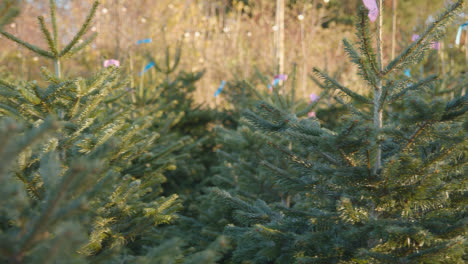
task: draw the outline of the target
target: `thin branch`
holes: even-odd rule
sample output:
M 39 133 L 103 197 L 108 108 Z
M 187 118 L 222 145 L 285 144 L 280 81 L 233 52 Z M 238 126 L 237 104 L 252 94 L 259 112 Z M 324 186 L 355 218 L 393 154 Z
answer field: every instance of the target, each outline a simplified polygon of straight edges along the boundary
M 78 32 L 70 42 L 61 52 L 58 57 L 62 57 L 64 56 L 69 52 L 82 36 L 86 33 L 97 10 L 99 3 L 98 1 L 95 1 L 90 11 L 90 12 L 86 18 L 84 23 Z
M 7 38 L 28 49 L 37 54 L 48 58 L 53 59 L 55 58 L 53 54 L 50 52 L 44 50 L 34 45 L 27 43 L 11 34 L 2 30 L 0 30 L 0 34 L 1 34 Z
M 326 81 L 332 84 L 335 88 L 340 90 L 352 98 L 358 101 L 369 104 L 373 103 L 367 98 L 353 91 L 342 85 L 335 80 L 327 74 L 323 72 L 317 68 L 314 68 L 313 71 Z
M 59 49 L 58 32 L 56 20 L 56 7 L 55 0 L 50 0 L 49 2 L 50 6 L 50 10 L 51 20 L 53 32 L 53 37 L 56 49 L 58 50 Z
M 407 150 L 416 138 L 416 137 L 420 135 L 427 126 L 433 122 L 430 120 L 428 121 L 427 121 L 420 127 L 419 128 L 411 137 L 408 141 L 406 145 L 403 149 L 405 151 Z
M 380 67 L 378 67 L 375 63 L 374 57 L 375 55 L 371 53 L 371 49 L 372 51 L 369 35 L 370 34 L 367 29 L 368 29 L 368 19 L 366 14 L 364 10 L 362 9 L 359 16 L 360 20 L 360 24 L 358 28 L 361 30 L 360 34 L 362 37 L 362 42 L 363 48 L 362 50 L 367 59 L 371 65 L 373 70 L 374 70 L 375 74 L 379 76 L 381 73 Z
M 41 16 L 39 16 L 38 19 L 40 28 L 46 40 L 50 50 L 55 57 L 59 56 L 58 55 L 58 52 L 54 41 L 50 32 L 47 28 L 45 24 L 44 18 Z
M 382 73 L 382 75 L 387 75 L 395 69 L 402 63 L 406 61 L 420 46 L 426 42 L 428 37 L 440 26 L 447 20 L 452 17 L 457 9 L 461 8 L 464 2 L 463 0 L 459 0 L 458 2 L 453 5 L 442 14 L 438 20 L 431 24 L 431 25 L 421 37 L 410 45 L 408 49 L 407 49 L 395 59 L 390 62 Z

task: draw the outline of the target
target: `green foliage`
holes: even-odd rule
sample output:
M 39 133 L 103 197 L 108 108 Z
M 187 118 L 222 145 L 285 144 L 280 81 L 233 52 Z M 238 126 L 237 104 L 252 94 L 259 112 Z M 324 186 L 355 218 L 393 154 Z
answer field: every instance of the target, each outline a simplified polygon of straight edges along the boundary
M 1 212 L 1 244 L 2 252 L 0 256 L 1 263 L 30 263 L 38 261 L 43 262 L 61 258 L 69 258 L 75 255 L 69 248 L 83 242 L 83 233 L 70 216 L 80 210 L 78 201 L 67 192 L 76 189 L 98 175 L 90 169 L 98 169 L 99 161 L 85 168 L 76 163 L 66 174 L 57 157 L 57 153 L 50 152 L 41 159 L 34 181 L 48 186 L 40 191 L 36 188 L 25 188 L 21 182 L 12 178 L 24 161 L 24 157 L 27 153 L 37 149 L 38 143 L 42 143 L 47 136 L 55 132 L 59 124 L 49 118 L 37 127 L 28 129 L 21 125 L 10 120 L 2 120 L 1 124 L 2 144 L 0 152 L 2 162 L 0 177 L 2 181 L 1 190 L 6 199 L 2 199 L 0 208 Z M 31 199 L 32 195 L 43 197 L 43 203 L 36 199 Z M 61 209 L 66 209 L 69 216 L 65 218 Z M 13 161 L 17 161 L 18 165 L 12 165 Z M 87 197 L 89 193 L 81 197 Z
M 303 153 L 299 147 L 273 134 L 263 135 L 250 126 L 243 119 L 233 125 L 231 124 L 216 128 L 216 137 L 218 161 L 217 165 L 212 167 L 212 176 L 205 181 L 205 187 L 201 190 L 204 195 L 196 198 L 198 206 L 191 206 L 197 220 L 192 220 L 195 226 L 201 230 L 199 236 L 209 241 L 214 239 L 223 232 L 224 227 L 232 223 L 248 225 L 257 221 L 268 221 L 269 217 L 277 217 L 276 213 L 269 209 L 267 204 L 274 204 L 280 207 L 287 207 L 296 193 L 280 186 L 288 186 L 294 183 L 293 179 L 296 175 L 294 168 L 284 159 L 278 155 L 271 155 L 272 146 L 282 151 Z M 265 76 L 260 74 L 250 81 L 230 81 L 227 85 L 226 92 L 222 94 L 227 100 L 232 100 L 233 110 L 229 111 L 233 117 L 241 114 L 236 111 L 243 111 L 260 98 L 271 104 L 275 102 L 281 106 L 280 111 L 284 113 L 295 110 L 297 114 L 302 116 L 312 109 L 317 109 L 318 103 L 307 104 L 304 99 L 293 99 L 293 92 L 286 98 L 279 95 L 280 90 L 295 89 L 295 77 L 291 78 L 282 86 L 275 87 L 272 93 L 268 91 L 267 86 L 264 82 Z M 224 204 L 220 203 L 220 199 L 229 203 L 228 199 L 218 197 L 215 193 L 224 194 L 228 197 L 242 197 L 229 204 L 239 210 L 232 211 Z M 264 246 L 256 241 L 245 240 L 245 245 L 253 251 Z M 234 250 L 234 259 L 239 258 L 245 253 L 237 246 Z M 263 92 L 257 92 L 253 86 L 263 87 Z M 242 200 L 257 201 L 253 206 Z M 249 255 L 249 260 L 253 260 L 253 256 Z M 220 192 L 220 188 L 227 190 Z M 284 178 L 285 174 L 288 178 Z
M 466 92 L 466 78 L 458 67 L 440 71 L 441 66 L 430 49 L 431 43 L 440 39 L 464 1 L 456 2 L 431 23 L 420 37 L 385 66 L 380 62 L 365 10 L 361 10 L 356 25 L 357 43 L 344 39 L 344 47 L 369 92 L 344 86 L 340 70 L 332 73 L 315 68 L 312 79 L 322 90 L 319 101 L 311 102 L 297 96 L 295 66 L 288 80 L 268 90 L 269 78 L 257 72 L 248 81 L 237 78 L 228 82 L 222 94 L 227 111 L 197 104 L 193 98 L 196 83 L 204 76 L 204 71 L 188 72 L 181 70 L 182 46 L 178 43 L 173 50 L 168 46 L 163 54 L 147 55 L 156 68 L 137 79 L 114 66 L 100 70 L 90 77 L 61 77 L 60 60 L 70 57 L 90 43 L 96 35 L 78 43 L 87 33 L 98 3 L 94 2 L 89 15 L 69 44 L 60 47 L 55 1 L 50 0 L 51 30 L 47 28 L 44 18 L 39 17 L 39 26 L 49 49 L 43 49 L 25 42 L 4 31 L 0 33 L 24 47 L 55 62 L 55 74 L 42 66 L 42 81 L 19 81 L 12 76 L 0 75 L 0 188 L 0 262 L 6 263 L 462 263 L 467 260 L 467 237 L 468 99 Z M 15 14 L 13 1 L 4 1 L 0 6 L 0 25 L 8 23 Z M 422 69 L 419 78 L 406 77 L 402 71 L 407 68 Z M 339 1 L 331 1 L 328 5 L 321 3 L 315 7 L 335 10 Z M 360 1 L 349 1 L 346 5 L 353 6 Z M 347 17 L 337 13 L 337 20 Z M 307 116 L 313 110 L 317 116 Z
M 2 83 L 2 88 L 8 90 L 8 97 L 2 97 L 2 112 L 25 122 L 33 126 L 44 121 L 47 116 L 56 116 L 62 125 L 57 135 L 49 139 L 39 152 L 26 152 L 21 160 L 21 165 L 15 174 L 31 192 L 31 199 L 43 200 L 47 187 L 41 179 L 37 177 L 39 172 L 38 163 L 51 151 L 58 152 L 63 166 L 72 172 L 76 162 L 81 166 L 94 170 L 98 169 L 96 179 L 87 181 L 89 186 L 98 186 L 98 179 L 112 176 L 115 182 L 118 178 L 119 185 L 107 184 L 99 190 L 99 195 L 85 203 L 86 199 L 80 196 L 80 192 L 70 190 L 69 193 L 76 195 L 82 203 L 91 205 L 93 228 L 89 244 L 80 251 L 87 255 L 97 255 L 108 249 L 115 249 L 134 239 L 147 233 L 150 227 L 171 222 L 174 217 L 174 212 L 179 209 L 176 195 L 166 198 L 157 196 L 162 192 L 161 184 L 166 180 L 162 173 L 172 166 L 173 160 L 166 156 L 177 147 L 157 142 L 164 142 L 166 132 L 149 130 L 157 116 L 132 116 L 131 109 L 119 107 L 118 100 L 128 93 L 125 88 L 126 82 L 119 79 L 118 69 L 108 68 L 89 80 L 80 78 L 59 82 L 45 72 L 50 85 L 43 89 L 33 82 L 18 86 Z M 101 160 L 96 167 L 91 166 L 96 160 Z M 86 190 L 86 185 L 81 185 L 80 189 Z M 73 206 L 83 206 L 76 201 Z M 66 206 L 62 211 L 67 212 Z
M 221 140 L 229 150 L 223 158 L 226 162 L 218 184 L 227 191 L 216 189 L 212 191 L 213 203 L 222 208 L 221 215 L 226 216 L 224 233 L 234 241 L 235 248 L 231 260 L 236 263 L 463 263 L 467 257 L 467 216 L 466 205 L 468 152 L 466 123 L 468 118 L 468 97 L 460 91 L 466 83 L 463 76 L 444 84 L 433 76 L 418 80 L 402 76 L 402 68 L 420 62 L 429 48 L 431 42 L 438 39 L 464 1 L 459 1 L 444 12 L 422 35 L 419 41 L 412 44 L 380 71 L 373 46 L 366 14 L 361 11 L 357 26 L 359 49 L 345 39 L 345 48 L 353 62 L 358 66 L 360 75 L 374 92 L 362 95 L 346 87 L 323 71 L 315 69 L 317 76 L 325 82 L 321 87 L 330 91 L 336 101 L 348 109 L 330 129 L 317 118 L 304 119 L 294 111 L 285 107 L 287 99 L 279 96 L 278 100 L 260 102 L 255 109 L 244 114 L 249 124 L 242 132 L 228 131 Z M 266 179 L 262 186 L 275 186 L 275 192 L 291 194 L 290 203 L 269 198 L 275 195 L 274 190 L 258 188 L 257 179 Z M 269 149 L 259 140 L 247 141 L 246 129 L 272 143 Z M 383 128 L 375 127 L 375 110 L 383 111 Z M 382 155 L 381 169 L 376 169 L 377 149 L 381 149 Z M 270 160 L 289 161 L 282 168 Z M 257 160 L 248 155 L 249 151 L 259 153 Z M 219 210 L 212 212 L 213 218 L 220 214 Z M 270 169 L 270 174 L 260 172 L 265 168 Z M 231 146 L 241 145 L 237 150 Z
M 56 13 L 56 7 L 55 0 L 50 0 L 49 2 L 52 28 L 52 34 L 48 29 L 42 16 L 38 16 L 39 26 L 45 40 L 46 40 L 48 47 L 48 51 L 24 41 L 7 32 L 0 29 L 0 34 L 40 56 L 53 60 L 55 63 L 55 74 L 59 79 L 61 76 L 60 59 L 65 58 L 69 58 L 84 48 L 96 38 L 97 33 L 94 33 L 90 36 L 80 43 L 79 42 L 88 31 L 90 27 L 92 20 L 96 13 L 99 2 L 95 1 L 92 6 L 88 15 L 79 30 L 69 43 L 62 49 L 60 49 L 60 42 L 58 38 L 57 20 Z
M 11 20 L 19 14 L 19 10 L 17 6 L 19 1 L 15 0 L 5 0 L 0 3 L 0 29 L 6 24 L 11 22 Z
M 171 51 L 168 47 L 164 55 L 166 63 L 158 63 L 155 58 L 150 59 L 157 64 L 167 64 L 163 66 L 155 67 L 155 71 L 150 71 L 140 78 L 127 104 L 132 105 L 142 116 L 153 115 L 149 110 L 158 106 L 165 106 L 159 120 L 165 120 L 154 125 L 171 131 L 171 137 L 167 137 L 165 141 L 175 145 L 180 137 L 185 141 L 173 153 L 178 158 L 175 162 L 175 169 L 164 173 L 168 180 L 164 185 L 164 194 L 169 195 L 176 193 L 179 195 L 184 207 L 179 213 L 176 225 L 166 226 L 163 230 L 161 236 L 174 238 L 175 237 L 184 238 L 177 242 L 181 250 L 194 254 L 186 257 L 187 261 L 206 261 L 213 263 L 223 257 L 221 253 L 229 248 L 229 244 L 220 233 L 207 237 L 200 228 L 201 223 L 197 219 L 198 207 L 194 201 L 198 200 L 217 161 L 216 154 L 213 150 L 216 145 L 213 128 L 220 120 L 223 115 L 222 111 L 195 103 L 193 95 L 196 88 L 195 84 L 202 78 L 204 72 L 191 72 L 179 71 L 178 66 L 183 46 L 177 45 L 174 54 L 174 62 L 171 58 Z
M 22 184 L 28 195 L 20 198 L 26 201 L 20 212 L 12 215 L 6 214 L 2 226 L 3 241 L 10 246 L 1 252 L 2 261 L 16 263 L 33 263 L 49 261 L 64 262 L 71 258 L 75 262 L 110 263 L 123 258 L 132 263 L 152 261 L 152 255 L 170 246 L 172 251 L 158 257 L 162 259 L 178 259 L 177 263 L 200 263 L 213 262 L 219 257 L 215 251 L 226 242 L 220 241 L 201 252 L 178 251 L 179 243 L 165 242 L 155 227 L 173 222 L 177 217 L 175 213 L 182 208 L 177 193 L 172 193 L 167 197 L 161 196 L 167 171 L 176 169 L 176 160 L 186 156 L 182 150 L 191 139 L 170 131 L 181 117 L 180 113 L 175 112 L 177 101 L 170 97 L 166 99 L 158 97 L 163 90 L 143 91 L 140 97 L 136 97 L 128 87 L 129 81 L 122 78 L 118 68 L 111 67 L 101 71 L 91 78 L 62 79 L 58 74 L 54 75 L 45 68 L 41 69 L 46 86 L 34 82 L 12 83 L 0 80 L 0 118 L 12 117 L 30 128 L 46 126 L 52 116 L 58 124 L 56 130 L 36 147 L 25 146 L 25 150 L 16 155 L 14 145 L 7 145 L 7 153 L 11 152 L 11 158 L 17 160 L 17 166 L 10 171 Z M 53 38 L 41 22 L 45 37 L 49 40 L 50 52 L 56 59 L 73 51 L 73 41 L 59 53 L 56 43 L 57 33 L 53 22 Z M 192 83 L 201 77 L 182 75 L 170 86 L 160 85 L 165 89 L 177 86 L 194 88 Z M 96 3 L 79 34 L 84 34 L 95 11 Z M 51 1 L 51 17 L 55 18 L 55 4 Z M 7 202 L 8 208 L 16 206 Z M 33 140 L 33 135 L 26 138 Z M 5 193 L 15 195 L 10 191 Z
M 152 111 L 158 111 L 160 121 L 153 126 L 166 131 L 171 131 L 171 138 L 167 138 L 166 142 L 178 147 L 174 153 L 178 158 L 175 169 L 167 173 L 168 180 L 165 186 L 165 193 L 180 193 L 184 196 L 195 190 L 195 186 L 202 181 L 202 177 L 206 174 L 214 160 L 212 133 L 211 128 L 217 120 L 219 113 L 215 110 L 196 103 L 193 98 L 193 93 L 196 88 L 195 84 L 203 77 L 204 72 L 192 72 L 178 71 L 178 67 L 183 46 L 177 45 L 174 56 L 175 58 L 172 63 L 169 47 L 165 50 L 166 66 L 157 66 L 155 72 L 149 72 L 148 76 L 142 75 L 136 87 L 131 88 L 132 93 L 124 105 L 131 105 L 142 116 L 152 116 L 157 114 Z M 159 65 L 154 58 L 150 58 L 155 64 Z

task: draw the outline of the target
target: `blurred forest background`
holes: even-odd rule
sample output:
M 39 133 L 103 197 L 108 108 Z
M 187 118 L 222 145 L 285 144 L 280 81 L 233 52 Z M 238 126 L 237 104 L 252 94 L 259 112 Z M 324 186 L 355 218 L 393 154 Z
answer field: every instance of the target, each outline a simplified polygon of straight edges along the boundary
M 211 105 L 215 104 L 213 95 L 222 80 L 247 79 L 255 74 L 256 69 L 265 74 L 276 75 L 275 50 L 276 45 L 275 34 L 278 29 L 276 22 L 276 1 L 271 0 L 102 0 L 91 31 L 99 32 L 98 39 L 79 56 L 66 62 L 65 75 L 71 76 L 78 75 L 86 76 L 94 73 L 101 68 L 104 60 L 117 59 L 128 74 L 136 77 L 148 62 L 147 54 L 157 59 L 165 57 L 166 47 L 174 47 L 178 42 L 183 44 L 182 51 L 181 69 L 196 71 L 206 70 L 205 75 L 197 85 L 195 100 Z M 352 30 L 357 7 L 363 3 L 359 0 L 287 0 L 285 4 L 284 31 L 285 60 L 284 65 L 286 74 L 291 72 L 293 65 L 297 65 L 298 90 L 304 97 L 318 88 L 309 77 L 312 67 L 320 67 L 331 73 L 335 73 L 344 84 L 353 87 L 362 87 L 356 74 L 357 69 L 347 62 L 341 39 L 346 38 L 355 39 Z M 393 1 L 385 1 L 384 36 L 384 61 L 388 61 L 392 55 L 392 45 L 397 53 L 410 42 L 413 34 L 420 32 L 431 19 L 429 15 L 435 13 L 453 1 L 447 0 L 396 0 L 395 42 L 392 41 Z M 44 59 L 35 56 L 27 50 L 0 36 L 0 72 L 8 72 L 22 79 L 39 79 L 39 67 L 27 67 L 32 64 L 48 65 Z M 6 30 L 28 42 L 45 46 L 35 18 L 41 14 L 48 21 L 47 1 L 26 0 L 21 2 L 21 15 L 12 23 L 6 26 Z M 430 57 L 430 68 L 419 71 L 464 71 L 467 58 L 464 47 L 457 47 L 453 44 L 458 27 L 454 26 L 442 42 L 441 49 Z M 65 42 L 69 40 L 92 3 L 92 0 L 74 1 L 58 1 L 58 12 L 61 16 L 59 28 Z M 467 17 L 463 13 L 453 25 L 463 24 Z M 137 40 L 151 38 L 151 43 L 137 45 Z

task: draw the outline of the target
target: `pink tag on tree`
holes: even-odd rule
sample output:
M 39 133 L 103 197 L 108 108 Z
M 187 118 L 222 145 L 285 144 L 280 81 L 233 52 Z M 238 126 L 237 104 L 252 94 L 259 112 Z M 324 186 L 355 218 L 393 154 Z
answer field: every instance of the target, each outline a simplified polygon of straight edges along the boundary
M 369 11 L 368 16 L 373 23 L 377 18 L 379 13 L 379 9 L 378 6 L 376 2 L 376 0 L 363 0 L 363 2 L 365 6 Z
M 268 85 L 268 89 L 272 92 L 273 90 L 273 86 L 277 86 L 280 82 L 281 81 L 286 81 L 288 77 L 288 75 L 284 74 L 278 74 L 280 75 L 276 75 L 272 81 L 270 85 Z
M 312 111 L 308 113 L 308 116 L 309 118 L 316 117 L 316 113 L 313 111 Z
M 284 74 L 281 74 L 277 75 L 273 78 L 276 79 L 286 81 L 288 77 L 288 75 Z
M 432 49 L 436 50 L 440 50 L 440 45 L 441 47 L 440 42 L 432 42 L 431 45 Z
M 105 60 L 103 64 L 104 67 L 106 68 L 110 66 L 114 66 L 118 67 L 120 66 L 120 62 L 117 60 L 111 59 L 109 60 Z
M 314 93 L 313 93 L 311 94 L 310 95 L 310 103 L 312 103 L 318 100 L 320 97 Z

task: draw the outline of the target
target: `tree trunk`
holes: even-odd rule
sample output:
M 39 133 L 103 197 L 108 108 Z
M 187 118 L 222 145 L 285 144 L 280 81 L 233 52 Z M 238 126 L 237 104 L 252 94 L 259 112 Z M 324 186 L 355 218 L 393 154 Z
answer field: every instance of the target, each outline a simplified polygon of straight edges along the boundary
M 379 106 L 380 99 L 382 95 L 382 87 L 383 85 L 381 77 L 379 77 L 377 89 L 374 90 L 374 126 L 376 130 L 380 130 L 383 125 L 383 107 Z M 379 71 L 382 72 L 383 70 L 383 52 L 382 37 L 383 27 L 382 29 L 383 21 L 383 0 L 379 0 L 378 5 L 379 3 L 379 13 L 377 27 L 377 55 Z M 381 160 L 382 152 L 381 145 L 378 141 L 380 140 L 378 135 L 376 139 L 377 146 L 376 157 L 374 169 L 374 174 L 377 174 L 381 167 Z
M 276 48 L 277 74 L 284 74 L 284 17 L 285 7 L 284 0 L 277 0 L 276 13 L 276 24 L 277 28 L 276 33 Z
M 396 43 L 396 36 L 397 18 L 397 10 L 398 0 L 392 0 L 392 52 L 391 57 L 392 61 L 395 57 Z
M 121 22 L 120 17 L 120 8 L 121 10 L 120 0 L 114 0 L 115 8 L 115 15 L 116 19 L 115 28 L 115 41 L 116 45 L 115 50 L 116 48 L 115 55 L 115 59 L 120 60 L 120 25 Z

